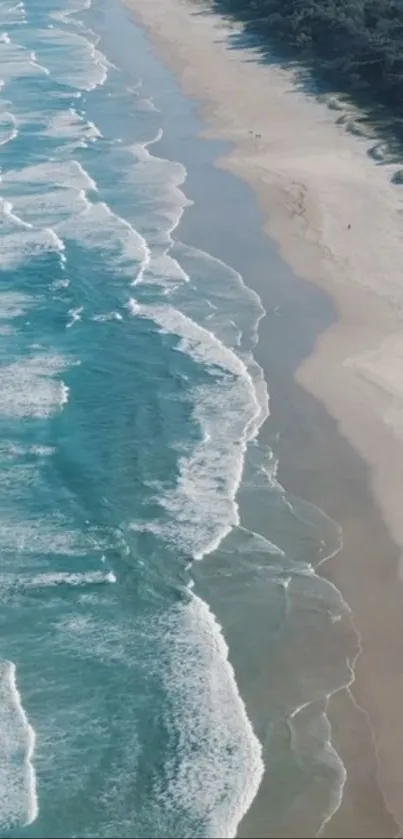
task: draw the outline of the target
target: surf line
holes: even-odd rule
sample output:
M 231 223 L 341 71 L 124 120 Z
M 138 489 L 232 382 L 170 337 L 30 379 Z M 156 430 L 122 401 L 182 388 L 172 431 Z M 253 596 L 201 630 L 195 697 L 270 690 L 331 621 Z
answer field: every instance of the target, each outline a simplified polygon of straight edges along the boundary
M 38 816 L 39 810 L 37 792 L 36 776 L 32 760 L 35 747 L 36 736 L 33 728 L 29 722 L 23 707 L 16 679 L 16 665 L 11 661 L 7 660 L 0 663 L 0 695 L 3 707 L 10 722 L 14 719 L 17 728 L 15 742 L 12 738 L 12 731 L 9 730 L 3 754 L 7 762 L 5 769 L 8 779 L 2 804 L 6 804 L 5 811 L 0 812 L 0 822 L 3 822 L 3 828 L 26 826 L 34 822 Z M 21 750 L 23 754 L 19 772 L 21 780 L 15 777 L 15 773 L 10 772 L 11 767 L 15 764 L 15 757 Z M 10 806 L 10 796 L 11 792 L 17 793 L 21 792 L 20 800 L 14 802 L 16 807 Z M 20 738 L 17 732 L 20 727 L 23 732 L 23 749 L 21 749 Z

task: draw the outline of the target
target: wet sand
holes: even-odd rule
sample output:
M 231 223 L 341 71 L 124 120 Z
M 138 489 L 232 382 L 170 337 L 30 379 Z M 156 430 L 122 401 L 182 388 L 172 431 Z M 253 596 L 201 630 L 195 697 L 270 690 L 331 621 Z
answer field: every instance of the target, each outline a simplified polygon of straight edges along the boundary
M 281 287 L 275 307 L 263 275 L 252 282 L 269 313 L 260 331 L 257 355 L 270 383 L 272 419 L 281 429 L 279 449 L 281 483 L 290 491 L 319 506 L 343 526 L 344 548 L 320 570 L 336 584 L 349 604 L 363 646 L 351 691 L 343 690 L 332 698 L 329 709 L 334 743 L 347 767 L 348 777 L 341 808 L 325 828 L 326 836 L 396 836 L 402 823 L 400 718 L 403 692 L 401 661 L 403 621 L 400 561 L 403 538 L 403 517 L 399 514 L 403 495 L 403 393 L 401 319 L 403 292 L 399 267 L 403 262 L 403 241 L 400 231 L 401 192 L 390 182 L 395 166 L 377 166 L 367 153 L 374 141 L 352 136 L 336 121 L 338 114 L 296 89 L 292 76 L 278 67 L 258 65 L 250 51 L 228 47 L 234 38 L 227 24 L 218 17 L 194 13 L 195 4 L 178 0 L 127 0 L 136 17 L 147 26 L 167 64 L 176 71 L 185 92 L 203 103 L 203 112 L 211 126 L 207 136 L 233 141 L 235 149 L 218 164 L 249 182 L 259 197 L 267 231 L 278 242 L 282 255 L 298 275 L 313 284 L 302 283 L 290 298 Z M 270 836 L 264 782 L 255 802 L 240 827 L 239 836 Z M 317 304 L 317 286 L 333 299 L 334 312 L 324 324 L 323 308 Z M 315 347 L 310 346 L 310 336 L 319 334 Z

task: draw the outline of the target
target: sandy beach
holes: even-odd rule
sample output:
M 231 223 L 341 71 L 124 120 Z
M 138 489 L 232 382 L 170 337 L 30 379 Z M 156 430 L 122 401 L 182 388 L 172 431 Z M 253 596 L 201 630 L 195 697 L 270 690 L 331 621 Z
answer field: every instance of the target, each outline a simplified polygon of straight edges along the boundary
M 264 214 L 266 230 L 278 244 L 282 255 L 298 276 L 324 289 L 335 303 L 339 319 L 321 336 L 314 351 L 296 370 L 295 381 L 324 406 L 340 432 L 364 463 L 367 493 L 356 492 L 353 467 L 338 458 L 330 443 L 310 444 L 311 469 L 316 478 L 310 484 L 295 458 L 293 470 L 285 465 L 280 477 L 288 489 L 319 505 L 343 527 L 344 546 L 341 553 L 320 570 L 336 584 L 350 606 L 362 649 L 353 686 L 333 697 L 329 707 L 335 741 L 347 767 L 348 780 L 342 805 L 323 833 L 328 836 L 397 836 L 403 827 L 403 800 L 401 794 L 401 707 L 403 699 L 402 643 L 403 633 L 403 518 L 400 513 L 403 499 L 403 335 L 402 230 L 403 188 L 391 183 L 397 165 L 377 163 L 369 153 L 375 144 L 374 138 L 353 135 L 338 120 L 340 112 L 300 90 L 291 71 L 255 61 L 252 51 L 239 47 L 234 35 L 238 31 L 218 16 L 203 13 L 203 5 L 184 0 L 126 0 L 136 19 L 146 26 L 166 64 L 176 72 L 184 92 L 201 103 L 211 138 L 229 140 L 235 147 L 218 165 L 246 180 L 256 192 Z M 264 835 L 264 807 L 252 822 L 241 827 L 240 835 Z

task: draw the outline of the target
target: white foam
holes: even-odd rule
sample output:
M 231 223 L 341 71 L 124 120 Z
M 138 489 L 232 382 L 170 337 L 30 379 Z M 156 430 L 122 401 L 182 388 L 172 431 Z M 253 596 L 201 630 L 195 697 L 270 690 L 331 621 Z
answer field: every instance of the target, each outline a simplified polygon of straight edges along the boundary
M 24 314 L 32 307 L 34 300 L 30 296 L 17 292 L 0 292 L 0 319 L 12 319 L 20 316 Z
M 71 153 L 75 149 L 79 147 L 84 147 L 100 138 L 102 134 L 93 122 L 85 120 L 74 108 L 70 108 L 66 111 L 60 112 L 53 116 L 50 120 L 44 131 L 44 135 L 60 140 L 66 141 L 58 151 Z
M 15 196 L 13 200 L 13 209 L 18 214 L 19 218 L 37 229 L 41 227 L 55 228 L 65 220 L 73 215 L 77 215 L 90 205 L 84 190 L 69 189 L 66 185 L 66 188 L 49 189 L 46 193 L 38 193 L 34 195 L 23 195 Z M 59 237 L 59 250 L 65 250 L 61 245 L 62 241 Z M 57 235 L 56 230 L 53 232 Z
M 70 391 L 69 387 L 63 382 L 61 382 L 61 387 L 59 404 L 61 408 L 62 407 L 67 404 L 69 399 Z
M 64 161 L 50 160 L 49 162 L 25 167 L 21 169 L 10 169 L 2 172 L 2 187 L 9 188 L 24 184 L 31 187 L 34 185 L 43 186 L 47 186 L 51 189 L 55 187 L 60 187 L 68 189 L 97 191 L 97 186 L 95 182 L 78 161 L 74 160 Z
M 22 228 L 28 229 L 33 226 L 26 222 L 17 215 L 13 210 L 13 206 L 11 202 L 0 198 L 0 206 L 5 218 L 2 225 L 11 223 L 13 227 L 17 226 L 19 228 L 24 227 Z
M 143 270 L 133 283 L 133 287 L 139 284 L 149 284 L 162 287 L 166 293 L 171 293 L 184 283 L 189 283 L 189 277 L 181 266 L 180 263 L 169 254 L 169 249 L 172 243 L 170 233 L 161 230 L 158 236 L 158 244 L 156 248 L 156 238 L 154 234 L 149 237 L 151 241 L 152 247 L 151 255 L 149 261 L 144 266 Z M 162 253 L 159 252 L 162 244 Z
M 56 280 L 52 285 L 55 290 L 58 290 L 66 288 L 70 285 L 70 280 L 67 278 L 61 278 L 63 279 Z
M 18 135 L 17 122 L 15 117 L 10 111 L 5 111 L 0 114 L 0 145 L 4 145 L 12 141 Z
M 0 45 L 0 76 L 6 84 L 12 80 L 29 76 L 36 75 L 42 76 L 48 71 L 37 63 L 35 55 L 29 50 L 19 44 L 15 43 L 9 38 Z
M 13 2 L 7 2 L 4 0 L 0 4 L 0 26 L 14 26 L 20 24 L 25 23 L 26 19 L 26 13 L 24 5 L 22 2 L 15 3 Z
M 55 639 L 65 650 L 67 646 L 82 659 L 118 662 L 137 673 L 139 665 L 143 669 L 146 654 L 146 676 L 157 677 L 167 698 L 164 703 L 162 723 L 174 751 L 167 749 L 159 766 L 158 776 L 152 790 L 152 800 L 143 803 L 157 813 L 155 823 L 173 825 L 186 836 L 201 835 L 228 838 L 235 836 L 237 826 L 256 794 L 263 772 L 261 747 L 254 733 L 236 685 L 233 670 L 228 660 L 228 649 L 219 626 L 207 605 L 192 595 L 189 600 L 158 612 L 152 620 L 138 617 L 135 626 L 123 615 L 108 624 L 108 633 L 97 613 L 62 616 L 55 627 Z M 141 661 L 137 658 L 134 637 L 141 638 Z
M 147 239 L 151 248 L 150 258 L 136 279 L 135 283 L 145 282 L 167 286 L 188 280 L 187 276 L 178 262 L 168 254 L 172 241 L 172 233 L 177 227 L 186 207 L 192 204 L 180 188 L 186 180 L 187 170 L 181 163 L 160 158 L 151 154 L 149 147 L 159 142 L 163 135 L 161 128 L 153 139 L 145 143 L 132 145 L 127 150 L 135 157 L 135 164 L 129 168 L 126 176 L 136 189 L 140 186 L 145 194 L 149 196 L 147 210 Z
M 190 206 L 193 202 L 186 198 L 180 187 L 184 184 L 187 174 L 186 167 L 179 162 L 169 160 L 155 156 L 149 151 L 149 147 L 159 142 L 163 136 L 163 130 L 159 129 L 155 137 L 144 143 L 139 143 L 128 147 L 128 151 L 132 153 L 135 159 L 132 171 L 128 174 L 135 179 L 136 184 L 144 185 L 148 187 L 153 186 L 158 188 L 161 201 L 166 195 L 165 190 L 169 190 L 168 197 L 169 203 L 183 206 Z M 175 196 L 172 191 L 176 190 Z M 169 178 L 166 177 L 169 172 Z
M 58 230 L 64 238 L 76 240 L 87 248 L 95 248 L 108 252 L 115 265 L 124 268 L 128 269 L 130 276 L 134 276 L 144 262 L 148 260 L 149 251 L 144 239 L 128 222 L 114 214 L 105 203 L 100 202 L 90 206 L 83 212 L 58 226 Z
M 0 386 L 2 397 L 0 401 L 0 417 L 18 419 L 33 417 L 39 418 L 51 416 L 65 404 L 68 393 L 65 384 L 57 376 L 67 365 L 67 361 L 60 356 L 54 355 L 39 354 L 33 357 L 9 364 L 0 366 Z
M 162 680 L 176 710 L 175 719 L 169 714 L 164 722 L 171 729 L 176 741 L 175 756 L 165 765 L 160 794 L 163 813 L 185 812 L 188 808 L 190 823 L 203 826 L 203 835 L 226 839 L 234 837 L 240 820 L 250 806 L 257 792 L 263 773 L 261 746 L 254 733 L 236 684 L 233 669 L 228 660 L 228 650 L 219 625 L 207 605 L 193 594 L 189 602 L 171 610 L 162 622 L 166 667 L 162 667 Z
M 37 61 L 37 57 L 35 51 L 31 49 L 30 54 L 30 58 L 31 62 L 39 68 L 45 75 L 49 75 L 49 71 L 48 68 L 42 65 Z
M 104 84 L 107 77 L 107 70 L 109 63 L 105 57 L 88 38 L 81 34 L 56 27 L 39 30 L 34 34 L 40 59 L 46 67 L 55 81 L 82 90 L 90 91 L 96 87 Z
M 6 170 L 2 177 L 3 194 L 12 200 L 0 199 L 3 217 L 0 221 L 0 229 L 3 234 L 0 258 L 0 265 L 6 268 L 16 266 L 27 258 L 48 250 L 55 250 L 59 252 L 61 261 L 65 261 L 64 255 L 65 245 L 58 233 L 58 229 L 63 223 L 79 216 L 91 206 L 86 194 L 86 190 L 97 190 L 96 183 L 75 159 L 30 166 L 20 170 Z M 43 186 L 50 188 L 43 192 Z
M 137 100 L 136 105 L 136 110 L 150 111 L 160 113 L 159 109 L 156 106 L 153 100 L 149 97 L 145 97 Z
M 6 453 L 17 456 L 33 455 L 39 457 L 48 457 L 54 454 L 56 450 L 55 447 L 44 445 L 36 445 L 26 446 L 26 447 L 10 443 L 5 446 Z M 4 453 L 4 449 L 2 446 L 0 450 L 3 455 Z
M 69 310 L 68 315 L 69 313 L 70 320 L 66 323 L 66 328 L 70 328 L 76 323 L 81 320 L 81 317 L 84 307 L 77 307 L 79 308 Z
M 180 340 L 177 347 L 179 351 L 191 356 L 196 361 L 209 367 L 219 368 L 236 376 L 243 376 L 250 378 L 247 369 L 240 357 L 236 354 L 206 328 L 196 323 L 189 317 L 170 305 L 150 305 L 140 304 L 133 297 L 129 304 L 129 310 L 135 315 L 153 320 L 164 333 L 177 335 Z M 253 392 L 253 384 L 250 380 L 250 387 Z
M 38 574 L 30 578 L 19 577 L 18 584 L 26 588 L 43 588 L 63 586 L 74 587 L 82 587 L 94 585 L 112 584 L 117 582 L 116 577 L 112 571 L 106 572 L 94 571 L 92 572 L 71 573 L 63 572 L 53 572 Z
M 79 554 L 88 552 L 88 544 L 85 540 L 82 533 L 67 528 L 65 521 L 61 518 L 48 516 L 40 519 L 24 520 L 17 511 L 14 517 L 7 517 L 3 515 L 0 525 L 0 535 L 2 554 L 2 568 L 6 570 L 6 553 L 10 553 L 10 562 L 7 568 L 8 573 L 2 572 L 0 582 L 2 586 L 9 587 L 12 573 L 14 582 L 17 566 L 27 566 L 29 574 L 32 574 L 32 555 L 37 554 L 51 558 L 59 555 L 75 557 Z
M 82 22 L 76 18 L 76 15 L 91 8 L 91 0 L 70 0 L 62 10 L 52 11 L 49 13 L 49 17 L 54 20 L 81 28 L 84 28 Z M 49 24 L 49 28 L 54 28 L 54 24 Z
M 42 229 L 36 229 L 15 214 L 11 203 L 0 198 L 0 234 L 1 238 L 0 261 L 0 269 L 6 270 L 17 267 L 25 261 L 50 251 L 57 252 L 62 260 L 64 244 L 54 230 L 48 228 Z
M 92 318 L 93 321 L 102 322 L 114 321 L 114 320 L 118 321 L 122 321 L 122 315 L 118 312 L 113 311 L 104 314 L 94 315 Z
M 245 285 L 241 274 L 216 257 L 188 245 L 178 242 L 179 260 L 185 259 L 192 281 L 192 285 L 197 293 L 197 299 L 190 301 L 191 306 L 199 309 L 203 321 L 208 307 L 211 311 L 206 314 L 209 318 L 209 329 L 227 345 L 239 347 L 250 352 L 257 344 L 259 323 L 266 312 L 257 293 Z
M 180 474 L 175 488 L 160 495 L 158 501 L 165 513 L 161 518 L 132 524 L 133 529 L 150 531 L 174 544 L 193 558 L 198 559 L 217 548 L 221 541 L 239 521 L 236 495 L 241 479 L 247 442 L 256 435 L 261 419 L 261 408 L 258 402 L 253 382 L 243 360 L 206 329 L 194 323 L 191 319 L 169 306 L 146 306 L 132 300 L 130 306 L 132 312 L 138 316 L 152 319 L 163 331 L 180 337 L 177 349 L 209 369 L 212 375 L 209 383 L 192 389 L 194 416 L 202 431 L 202 440 L 187 457 L 182 457 L 179 462 Z
M 36 780 L 32 760 L 35 743 L 35 733 L 29 722 L 22 706 L 21 699 L 16 683 L 16 669 L 14 663 L 3 660 L 0 664 L 0 828 L 2 832 L 31 824 L 38 816 L 38 803 L 36 791 Z
M 34 230 L 24 233 L 2 234 L 2 225 L 0 219 L 1 250 L 0 248 L 0 269 L 6 270 L 18 267 L 24 262 L 48 252 L 61 252 L 61 241 L 51 230 Z

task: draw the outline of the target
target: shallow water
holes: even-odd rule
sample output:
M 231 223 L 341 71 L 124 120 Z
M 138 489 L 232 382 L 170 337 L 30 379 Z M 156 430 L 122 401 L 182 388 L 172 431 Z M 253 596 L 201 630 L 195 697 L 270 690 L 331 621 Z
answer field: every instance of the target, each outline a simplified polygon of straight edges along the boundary
M 148 54 L 145 38 L 111 0 L 20 3 L 0 3 L 1 150 L 0 215 L 0 437 L 2 518 L 0 523 L 1 671 L 0 831 L 3 836 L 61 837 L 232 836 L 258 790 L 264 763 L 273 777 L 272 824 L 281 826 L 293 800 L 308 808 L 314 786 L 317 826 L 337 804 L 345 769 L 329 743 L 329 727 L 324 712 L 326 696 L 351 676 L 338 626 L 348 608 L 337 592 L 313 573 L 313 565 L 339 548 L 339 529 L 319 511 L 287 496 L 277 482 L 273 450 L 258 443 L 258 431 L 268 413 L 268 390 L 253 354 L 264 309 L 238 272 L 218 258 L 179 241 L 174 233 L 187 206 L 185 166 L 158 156 L 164 118 L 158 110 L 163 72 Z M 240 696 L 235 676 L 248 656 L 253 690 Z M 230 664 L 226 642 L 214 613 L 225 616 L 231 627 Z M 124 24 L 132 51 L 115 48 Z M 334 638 L 337 665 L 327 666 L 327 652 Z M 270 684 L 261 676 L 265 659 L 270 670 Z M 306 705 L 311 717 L 293 713 Z

